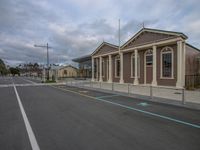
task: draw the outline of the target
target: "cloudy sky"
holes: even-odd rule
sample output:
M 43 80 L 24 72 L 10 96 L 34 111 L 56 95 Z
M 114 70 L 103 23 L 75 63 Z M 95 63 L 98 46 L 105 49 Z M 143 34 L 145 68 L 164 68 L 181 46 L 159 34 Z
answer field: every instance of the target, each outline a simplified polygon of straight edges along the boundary
M 29 62 L 37 62 L 42 63 L 46 62 L 46 50 L 43 48 L 35 48 L 33 44 L 44 45 L 48 42 L 52 49 L 50 49 L 50 63 L 59 63 L 63 62 L 67 63 L 71 63 L 71 59 L 80 56 L 89 54 L 94 51 L 97 46 L 104 40 L 116 44 L 118 43 L 117 35 L 118 31 L 118 20 L 120 17 L 121 23 L 122 44 L 142 27 L 142 23 L 143 21 L 146 27 L 183 32 L 189 37 L 188 42 L 199 48 L 200 48 L 200 0 L 118 0 L 37 0 L 0 0 L 0 57 L 6 62 L 11 65 Z

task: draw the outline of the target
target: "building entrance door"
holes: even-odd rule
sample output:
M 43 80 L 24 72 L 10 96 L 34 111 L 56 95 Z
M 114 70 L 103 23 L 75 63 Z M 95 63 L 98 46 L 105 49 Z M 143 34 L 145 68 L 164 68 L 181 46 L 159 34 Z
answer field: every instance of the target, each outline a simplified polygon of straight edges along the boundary
M 145 54 L 145 69 L 146 69 L 145 74 L 146 78 L 145 76 L 146 80 L 146 84 L 151 84 L 152 83 L 153 75 L 153 54 L 151 49 L 149 50 L 147 50 Z

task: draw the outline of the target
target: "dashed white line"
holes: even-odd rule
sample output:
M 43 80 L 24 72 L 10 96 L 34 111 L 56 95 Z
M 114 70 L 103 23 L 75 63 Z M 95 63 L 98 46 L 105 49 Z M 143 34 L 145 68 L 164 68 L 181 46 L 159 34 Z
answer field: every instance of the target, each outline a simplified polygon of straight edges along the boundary
M 16 88 L 15 84 L 13 83 L 14 90 L 16 95 L 17 100 L 22 114 L 25 125 L 28 135 L 29 139 L 31 144 L 32 150 L 40 150 L 39 146 L 36 139 L 31 126 L 28 119 L 24 109 L 20 98 Z

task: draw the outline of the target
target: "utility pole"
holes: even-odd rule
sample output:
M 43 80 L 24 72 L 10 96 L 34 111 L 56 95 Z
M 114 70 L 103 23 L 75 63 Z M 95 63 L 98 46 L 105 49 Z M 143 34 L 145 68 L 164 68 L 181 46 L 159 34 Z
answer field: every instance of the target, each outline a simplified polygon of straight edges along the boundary
M 120 20 L 119 18 L 119 22 L 118 26 L 119 24 L 118 37 L 118 42 L 119 48 L 118 46 L 119 52 L 120 54 L 120 49 L 121 39 L 120 34 L 121 36 L 120 29 Z
M 53 48 L 51 47 L 49 47 L 47 42 L 47 45 L 34 45 L 34 47 L 47 48 L 47 80 L 49 80 L 49 48 Z

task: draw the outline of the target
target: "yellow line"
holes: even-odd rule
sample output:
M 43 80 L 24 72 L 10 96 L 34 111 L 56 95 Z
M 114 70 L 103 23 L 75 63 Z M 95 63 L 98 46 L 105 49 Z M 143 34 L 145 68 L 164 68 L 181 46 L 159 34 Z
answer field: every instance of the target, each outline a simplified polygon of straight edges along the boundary
M 51 86 L 51 87 L 65 91 L 70 92 L 75 94 L 79 94 L 79 95 L 83 96 L 97 100 L 96 99 L 96 97 L 91 96 L 84 94 L 74 91 L 61 88 L 49 85 Z

